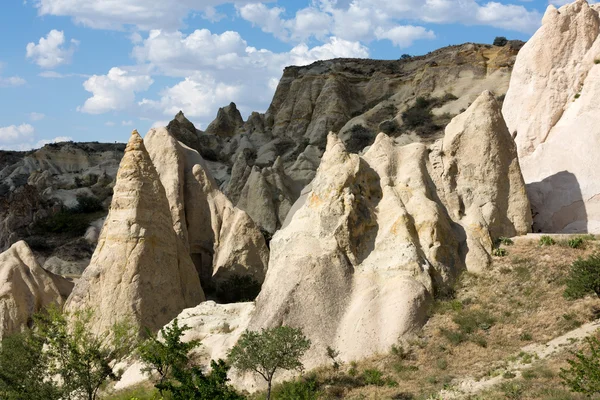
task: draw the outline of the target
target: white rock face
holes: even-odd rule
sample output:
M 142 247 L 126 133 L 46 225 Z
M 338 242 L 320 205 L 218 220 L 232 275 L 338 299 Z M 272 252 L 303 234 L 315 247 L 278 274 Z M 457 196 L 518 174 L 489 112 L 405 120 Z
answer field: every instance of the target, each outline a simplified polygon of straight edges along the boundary
M 268 260 L 268 251 L 264 238 L 259 229 L 246 212 L 234 207 L 230 200 L 220 191 L 215 181 L 210 175 L 204 161 L 198 152 L 177 141 L 165 128 L 151 130 L 144 139 L 150 155 L 165 188 L 171 211 L 175 231 L 186 244 L 203 282 L 211 282 L 216 284 L 234 275 L 249 275 L 261 284 L 264 279 Z
M 184 244 L 174 231 L 167 195 L 140 136 L 135 130 L 128 144 L 118 172 L 111 208 L 101 233 L 99 242 L 90 264 L 76 285 L 65 306 L 69 312 L 90 308 L 94 313 L 92 323 L 93 332 L 104 332 L 117 322 L 127 319 L 141 328 L 146 327 L 154 331 L 158 330 L 184 309 L 195 306 L 205 299 L 196 270 Z
M 17 332 L 26 327 L 35 313 L 52 304 L 61 306 L 74 285 L 65 279 L 49 272 L 40 267 L 27 244 L 22 241 L 15 244 L 5 252 L 0 255 L 0 341 L 3 337 Z
M 525 188 L 519 167 L 515 145 L 503 121 L 499 106 L 491 92 L 484 92 L 466 112 L 456 118 L 448 127 L 445 139 L 431 147 L 418 143 L 400 146 L 383 133 L 363 156 L 350 154 L 337 136 L 329 134 L 327 147 L 310 192 L 301 197 L 302 203 L 272 240 L 269 269 L 250 324 L 251 330 L 284 324 L 302 328 L 314 344 L 307 359 L 309 367 L 324 362 L 326 345 L 339 349 L 342 360 L 353 360 L 386 351 L 401 338 L 425 322 L 427 305 L 435 292 L 442 292 L 465 265 L 470 271 L 483 272 L 488 265 L 493 243 L 499 236 L 512 236 L 527 233 L 531 219 Z
M 595 154 L 600 150 L 600 116 L 598 102 L 600 95 L 600 43 L 600 5 L 590 5 L 584 0 L 579 0 L 558 9 L 550 5 L 544 17 L 542 26 L 519 53 L 503 108 L 504 116 L 511 134 L 515 135 L 522 169 L 534 214 L 534 231 L 571 233 L 588 231 L 596 233 L 600 232 L 600 182 L 597 178 Z

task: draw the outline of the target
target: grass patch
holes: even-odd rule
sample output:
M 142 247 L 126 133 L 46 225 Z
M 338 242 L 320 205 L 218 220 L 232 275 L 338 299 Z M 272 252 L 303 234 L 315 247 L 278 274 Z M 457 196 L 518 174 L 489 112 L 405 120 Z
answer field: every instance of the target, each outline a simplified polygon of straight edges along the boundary
M 552 237 L 547 235 L 542 235 L 539 242 L 540 246 L 552 246 L 556 244 L 555 240 Z

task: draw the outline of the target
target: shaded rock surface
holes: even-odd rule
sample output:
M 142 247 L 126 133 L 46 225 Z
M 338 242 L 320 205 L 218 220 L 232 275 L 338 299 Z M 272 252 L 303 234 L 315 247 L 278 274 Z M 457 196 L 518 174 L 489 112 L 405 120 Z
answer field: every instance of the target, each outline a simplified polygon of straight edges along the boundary
M 261 284 L 266 273 L 268 258 L 268 250 L 263 236 L 256 225 L 246 212 L 234 207 L 227 197 L 222 193 L 206 168 L 206 164 L 198 152 L 177 141 L 165 128 L 151 130 L 144 139 L 153 163 L 156 167 L 162 183 L 165 188 L 170 207 L 174 230 L 186 245 L 205 287 L 216 286 L 235 275 L 240 276 L 249 276 Z
M 21 241 L 13 245 L 6 251 L 0 255 L 0 339 L 17 332 L 31 324 L 33 315 L 44 308 L 53 304 L 61 306 L 73 287 L 73 283 L 41 268 L 30 249 L 25 242 Z
M 585 0 L 578 0 L 559 9 L 549 6 L 544 16 L 542 26 L 519 53 L 503 108 L 503 112 L 510 132 L 515 136 L 524 177 L 527 184 L 534 215 L 533 231 L 538 232 L 600 232 L 600 183 L 597 178 L 595 154 L 600 150 L 600 115 L 598 111 L 598 99 L 600 95 L 600 5 L 589 5 Z
M 134 131 L 128 144 L 117 175 L 112 204 L 90 264 L 76 285 L 65 306 L 66 311 L 90 309 L 94 312 L 92 323 L 93 331 L 99 333 L 108 330 L 114 323 L 124 320 L 129 320 L 141 329 L 158 330 L 184 309 L 195 306 L 205 299 L 197 273 L 185 245 L 173 228 L 173 222 L 165 190 L 140 136 Z

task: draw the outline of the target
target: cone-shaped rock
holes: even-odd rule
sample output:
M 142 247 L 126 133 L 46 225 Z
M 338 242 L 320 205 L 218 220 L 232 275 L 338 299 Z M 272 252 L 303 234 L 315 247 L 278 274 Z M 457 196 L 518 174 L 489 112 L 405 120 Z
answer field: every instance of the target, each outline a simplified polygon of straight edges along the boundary
M 284 228 L 276 233 L 271 243 L 269 268 L 249 329 L 283 325 L 301 327 L 313 342 L 308 367 L 324 362 L 327 346 L 339 349 L 342 360 L 350 360 L 388 351 L 402 336 L 418 328 L 426 319 L 426 308 L 435 293 L 443 293 L 461 269 L 485 271 L 496 238 L 527 233 L 530 221 L 530 212 L 514 143 L 505 125 L 498 105 L 491 93 L 485 91 L 466 112 L 454 119 L 448 128 L 446 138 L 429 147 L 418 143 L 400 146 L 382 132 L 364 156 L 350 154 L 337 136 L 330 133 L 326 150 L 309 193 L 305 193 L 293 208 Z
M 193 307 L 205 299 L 197 273 L 185 246 L 173 229 L 172 216 L 164 187 L 139 134 L 135 130 L 130 139 L 118 173 L 111 207 L 90 264 L 77 284 L 65 307 L 69 311 L 90 309 L 94 312 L 92 324 L 95 332 L 103 332 L 119 321 L 127 318 L 141 328 L 145 327 L 156 331 L 186 308 Z
M 64 301 L 62 295 L 67 294 L 72 288 L 72 283 L 61 277 L 53 274 L 40 267 L 27 244 L 22 241 L 15 244 L 5 252 L 0 255 L 0 339 L 16 332 L 27 326 L 34 314 L 44 308 L 52 304 L 62 305 Z

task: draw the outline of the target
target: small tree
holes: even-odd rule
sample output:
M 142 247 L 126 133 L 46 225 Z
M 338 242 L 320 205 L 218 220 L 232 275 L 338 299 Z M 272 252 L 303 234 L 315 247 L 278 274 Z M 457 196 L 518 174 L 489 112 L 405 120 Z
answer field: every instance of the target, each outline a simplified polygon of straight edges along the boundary
M 583 297 L 590 293 L 594 293 L 600 298 L 600 254 L 594 254 L 585 259 L 580 258 L 572 263 L 566 283 L 565 297 L 574 299 Z
M 214 399 L 227 400 L 240 400 L 244 398 L 227 385 L 229 367 L 223 360 L 211 361 L 211 372 L 206 376 L 201 367 L 195 364 L 190 357 L 190 353 L 196 348 L 200 346 L 200 341 L 194 340 L 186 343 L 181 340 L 184 333 L 190 329 L 187 325 L 181 326 L 176 318 L 171 325 L 166 327 L 161 330 L 160 336 L 150 334 L 149 339 L 140 346 L 139 351 L 141 359 L 148 366 L 143 370 L 148 373 L 157 372 L 159 377 L 155 386 L 163 396 L 165 392 L 170 392 L 175 400 L 210 400 Z
M 328 358 L 330 358 L 331 359 L 333 364 L 332 365 L 335 371 L 338 371 L 340 368 L 340 363 L 337 359 L 339 355 L 339 351 L 338 351 L 333 348 L 329 346 L 327 346 L 326 350 Z
M 63 388 L 70 398 L 81 398 L 91 400 L 97 399 L 99 390 L 105 385 L 108 380 L 118 381 L 122 375 L 122 371 L 115 371 L 114 366 L 129 356 L 135 347 L 137 335 L 131 325 L 124 323 L 115 324 L 109 331 L 101 335 L 97 335 L 91 332 L 90 327 L 92 312 L 88 310 L 70 314 L 63 314 L 55 307 L 51 307 L 47 312 L 36 317 L 38 335 L 45 340 L 46 353 L 49 358 L 48 376 L 59 375 L 63 383 Z
M 300 360 L 310 347 L 310 340 L 306 338 L 300 329 L 284 326 L 268 329 L 264 329 L 260 332 L 246 331 L 240 338 L 238 342 L 229 352 L 229 362 L 241 371 L 252 371 L 263 377 L 267 383 L 267 400 L 270 400 L 273 377 L 278 370 L 303 370 L 303 365 Z
M 589 356 L 582 351 L 571 353 L 576 358 L 568 360 L 569 369 L 561 369 L 560 376 L 565 384 L 574 392 L 578 393 L 582 393 L 588 396 L 600 393 L 600 341 L 596 338 L 586 338 L 586 341 L 589 346 L 590 352 Z
M 508 41 L 506 37 L 499 36 L 494 39 L 493 45 L 502 47 L 507 45 L 508 43 Z
M 63 398 L 61 389 L 55 381 L 48 378 L 46 374 L 49 362 L 47 354 L 42 351 L 43 342 L 29 331 L 12 335 L 4 339 L 0 346 L 0 398 L 6 400 L 58 400 Z

